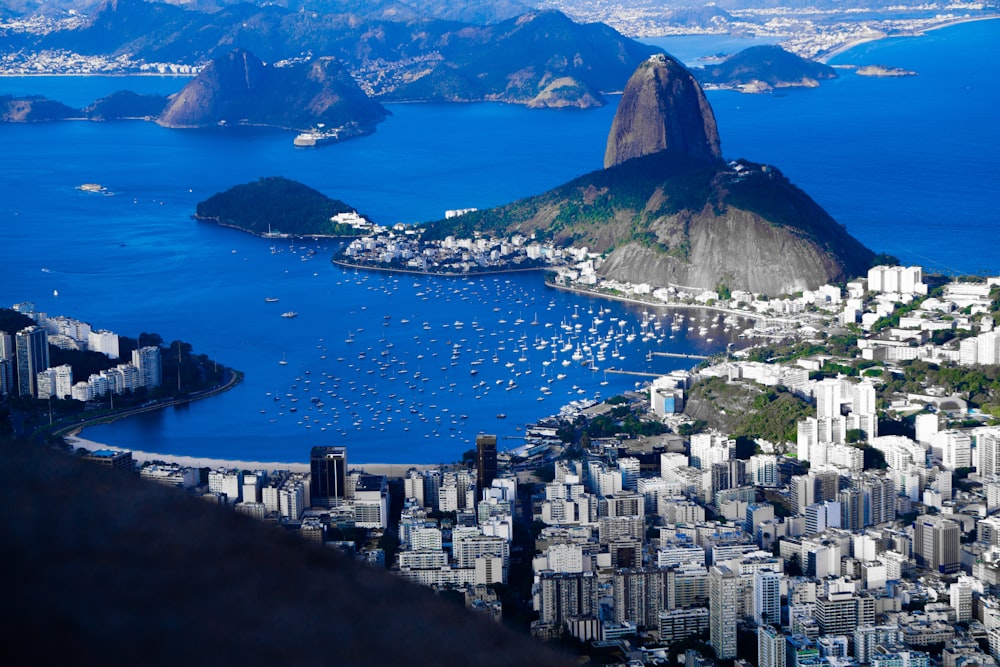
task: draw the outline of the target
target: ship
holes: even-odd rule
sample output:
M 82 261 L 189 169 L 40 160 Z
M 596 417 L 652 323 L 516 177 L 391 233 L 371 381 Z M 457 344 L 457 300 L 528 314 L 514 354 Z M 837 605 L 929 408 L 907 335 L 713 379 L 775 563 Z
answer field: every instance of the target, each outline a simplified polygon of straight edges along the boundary
M 316 146 L 320 137 L 315 132 L 305 132 L 297 135 L 293 141 L 293 145 L 297 147 L 311 147 Z
M 324 130 L 324 124 L 318 124 L 316 128 L 312 130 L 298 134 L 293 141 L 293 145 L 297 147 L 314 147 L 323 143 L 339 140 L 339 129 Z
M 294 311 L 288 311 L 281 314 L 281 317 L 288 319 L 291 319 L 297 317 L 298 313 Z
M 279 298 L 275 297 L 265 297 L 264 300 L 267 303 L 274 303 L 279 301 Z

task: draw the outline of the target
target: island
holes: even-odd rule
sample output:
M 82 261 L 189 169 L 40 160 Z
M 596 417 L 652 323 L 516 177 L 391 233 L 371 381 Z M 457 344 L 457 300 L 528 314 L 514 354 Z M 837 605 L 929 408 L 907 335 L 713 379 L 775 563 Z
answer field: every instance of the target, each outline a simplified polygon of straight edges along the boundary
M 803 58 L 775 45 L 762 45 L 749 48 L 726 58 L 722 62 L 691 70 L 705 88 L 737 90 L 746 93 L 768 92 L 775 88 L 796 87 L 817 87 L 820 81 L 838 77 L 836 71 L 830 66 Z
M 915 76 L 918 74 L 914 71 L 895 67 L 891 67 L 883 65 L 869 65 L 856 68 L 856 74 L 863 76 L 878 77 L 904 77 Z
M 282 177 L 266 177 L 250 183 L 238 185 L 197 204 L 194 219 L 214 222 L 222 226 L 238 229 L 264 238 L 335 237 L 356 237 L 368 234 L 372 226 L 371 221 L 340 200 L 333 199 L 299 182 Z

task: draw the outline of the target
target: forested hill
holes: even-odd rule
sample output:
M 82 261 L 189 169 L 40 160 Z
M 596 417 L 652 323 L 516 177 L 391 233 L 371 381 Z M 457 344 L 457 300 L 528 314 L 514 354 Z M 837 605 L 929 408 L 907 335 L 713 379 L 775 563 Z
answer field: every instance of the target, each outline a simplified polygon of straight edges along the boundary
M 353 212 L 353 208 L 339 200 L 333 199 L 301 183 L 281 177 L 266 177 L 254 182 L 236 186 L 213 196 L 197 205 L 195 219 L 212 221 L 259 235 L 271 233 L 293 236 L 349 236 L 358 235 L 356 229 L 348 225 L 334 223 L 330 218 L 340 213 Z

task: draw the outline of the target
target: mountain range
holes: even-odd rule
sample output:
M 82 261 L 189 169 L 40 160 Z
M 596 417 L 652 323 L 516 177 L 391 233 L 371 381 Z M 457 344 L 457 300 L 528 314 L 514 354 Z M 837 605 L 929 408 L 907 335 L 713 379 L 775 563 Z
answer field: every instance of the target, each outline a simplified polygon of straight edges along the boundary
M 267 63 L 331 56 L 341 61 L 368 94 L 386 100 L 500 101 L 541 106 L 592 106 L 604 103 L 603 92 L 620 91 L 637 64 L 659 49 L 629 39 L 603 24 L 577 24 L 558 11 L 533 11 L 485 25 L 425 16 L 390 3 L 326 2 L 310 3 L 311 11 L 299 11 L 274 5 L 235 4 L 212 13 L 186 10 L 171 4 L 133 0 L 106 0 L 83 27 L 51 33 L 38 41 L 34 48 L 64 49 L 87 55 L 125 56 L 134 60 L 200 65 L 240 47 Z M 420 2 L 442 16 L 449 16 L 444 3 Z M 498 18 L 518 7 L 512 3 Z

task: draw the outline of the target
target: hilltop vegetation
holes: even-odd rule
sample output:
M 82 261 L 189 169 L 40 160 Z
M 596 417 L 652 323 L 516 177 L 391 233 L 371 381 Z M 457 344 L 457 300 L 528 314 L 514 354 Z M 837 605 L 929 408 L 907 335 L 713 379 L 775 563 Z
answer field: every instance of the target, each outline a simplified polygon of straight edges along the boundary
M 262 236 L 270 232 L 293 236 L 353 236 L 358 234 L 352 226 L 333 223 L 330 217 L 355 210 L 344 202 L 331 198 L 301 183 L 281 177 L 267 177 L 251 183 L 235 186 L 224 192 L 216 194 L 197 205 L 195 219 L 211 221 Z
M 815 408 L 803 399 L 796 396 L 782 387 L 769 388 L 750 383 L 728 382 L 722 378 L 711 378 L 694 384 L 686 401 L 685 413 L 732 437 L 761 438 L 773 442 L 795 442 L 797 435 L 797 421 L 815 414 Z

